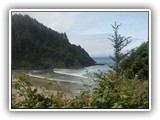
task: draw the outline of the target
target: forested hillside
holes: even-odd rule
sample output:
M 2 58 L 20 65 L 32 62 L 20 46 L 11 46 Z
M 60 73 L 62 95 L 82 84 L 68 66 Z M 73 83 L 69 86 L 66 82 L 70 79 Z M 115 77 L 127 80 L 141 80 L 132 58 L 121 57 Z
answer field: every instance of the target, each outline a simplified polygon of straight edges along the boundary
M 149 79 L 149 64 L 148 66 L 149 62 L 149 47 L 148 40 L 147 42 L 143 42 L 140 46 L 132 50 L 125 60 L 124 60 L 122 64 L 123 68 L 123 70 L 125 74 L 128 78 L 132 78 L 131 79 L 135 77 L 135 76 L 140 79 L 147 80 Z
M 40 23 L 35 19 L 32 18 L 27 15 L 12 15 L 12 69 L 45 69 L 57 67 L 81 67 L 93 65 L 95 62 L 81 46 L 72 45 L 69 41 L 68 37 L 67 37 L 66 33 L 59 33 L 47 27 Z

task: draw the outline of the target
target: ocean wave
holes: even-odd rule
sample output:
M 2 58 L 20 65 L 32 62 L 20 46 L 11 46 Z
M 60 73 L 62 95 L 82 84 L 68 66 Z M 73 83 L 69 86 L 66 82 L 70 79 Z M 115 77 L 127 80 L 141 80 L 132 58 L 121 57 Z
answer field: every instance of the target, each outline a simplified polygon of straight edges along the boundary
M 53 69 L 53 72 L 56 73 L 64 75 L 68 75 L 78 77 L 87 78 L 89 77 L 83 75 L 86 75 L 84 73 L 86 72 L 82 71 L 78 71 L 74 72 L 70 70 L 72 69 L 68 70 L 70 69 Z
M 26 74 L 32 77 L 43 79 L 45 79 L 58 82 L 66 82 L 70 83 L 81 84 L 82 85 L 84 83 L 80 82 L 72 81 L 67 80 L 63 80 L 54 78 L 53 80 L 53 78 L 49 78 L 37 75 L 34 75 L 30 73 L 28 74 Z

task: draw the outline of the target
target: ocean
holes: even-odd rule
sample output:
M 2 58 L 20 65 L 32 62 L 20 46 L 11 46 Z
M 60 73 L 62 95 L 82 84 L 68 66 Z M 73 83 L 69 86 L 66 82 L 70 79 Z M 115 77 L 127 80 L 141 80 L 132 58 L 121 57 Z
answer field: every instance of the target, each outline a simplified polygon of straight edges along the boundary
M 107 73 L 110 68 L 107 66 L 113 64 L 113 62 L 111 58 L 107 57 L 93 57 L 93 58 L 97 63 L 97 65 L 87 67 L 76 69 L 68 69 L 56 68 L 49 70 L 33 70 L 29 72 L 29 75 L 35 77 L 40 78 L 44 78 L 49 80 L 53 80 L 60 84 L 63 83 L 68 83 L 65 85 L 69 85 L 70 87 L 68 88 L 72 90 L 69 91 L 78 91 L 76 90 L 82 88 L 83 84 L 85 83 L 93 85 L 94 83 L 93 79 L 94 73 L 97 73 L 102 72 Z

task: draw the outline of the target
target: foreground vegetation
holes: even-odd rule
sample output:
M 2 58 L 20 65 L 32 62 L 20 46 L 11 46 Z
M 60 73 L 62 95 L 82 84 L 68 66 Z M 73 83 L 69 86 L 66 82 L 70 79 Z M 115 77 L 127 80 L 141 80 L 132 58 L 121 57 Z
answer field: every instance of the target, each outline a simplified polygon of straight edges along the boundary
M 38 88 L 32 88 L 31 82 L 29 82 L 27 76 L 25 75 L 21 75 L 18 80 L 18 82 L 16 82 L 14 86 L 17 91 L 17 95 L 12 95 L 12 108 L 65 108 L 99 108 L 108 109 L 113 108 L 111 109 L 118 108 L 129 108 L 127 109 L 134 108 L 140 108 L 147 109 L 149 106 L 148 81 L 143 81 L 136 79 L 129 79 L 131 80 L 122 77 L 122 78 L 117 79 L 112 75 L 101 73 L 97 74 L 96 75 L 98 79 L 94 80 L 95 83 L 97 87 L 93 89 L 92 93 L 89 89 L 81 90 L 79 94 L 73 98 L 69 99 L 65 99 L 65 94 L 61 93 L 64 91 L 61 91 L 56 95 L 48 93 L 42 92 L 44 93 L 39 93 L 37 89 Z M 91 87 L 91 85 L 85 84 L 83 85 L 87 88 Z M 17 101 L 17 97 L 21 98 L 21 99 Z

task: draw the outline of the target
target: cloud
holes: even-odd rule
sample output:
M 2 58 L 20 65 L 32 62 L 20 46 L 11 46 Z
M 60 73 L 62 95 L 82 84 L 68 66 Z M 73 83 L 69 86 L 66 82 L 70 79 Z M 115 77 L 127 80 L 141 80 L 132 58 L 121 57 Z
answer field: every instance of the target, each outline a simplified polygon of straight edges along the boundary
M 68 34 L 69 39 L 72 44 L 81 45 L 81 47 L 85 49 L 91 56 L 107 56 L 112 54 L 113 53 L 112 48 L 111 41 L 107 39 L 107 34 Z
M 90 55 L 94 57 L 97 56 L 110 56 L 114 54 L 112 43 L 108 38 L 110 34 L 68 34 L 68 37 L 69 39 L 72 44 L 81 45 L 81 47 L 85 49 Z M 141 38 L 132 38 L 132 42 L 125 47 L 122 51 L 123 53 L 127 53 L 125 52 L 129 51 L 134 48 L 138 47 L 142 42 L 143 41 L 148 41 Z
M 75 33 L 91 33 L 98 30 L 96 29 L 98 29 L 101 22 L 100 22 L 103 17 L 103 14 L 98 12 L 99 13 L 95 12 L 15 12 L 12 14 L 19 14 L 26 15 L 26 14 L 34 18 L 41 23 L 42 23 L 46 26 L 49 27 L 54 30 L 60 32 L 65 32 L 70 33 L 68 32 Z
M 33 18 L 34 18 L 41 23 L 43 23 L 45 26 L 50 27 L 50 28 L 59 32 L 66 32 L 71 30 L 75 23 L 76 19 L 77 19 L 76 14 L 75 12 L 13 12 L 13 14 L 17 14 L 28 15 L 32 17 Z

